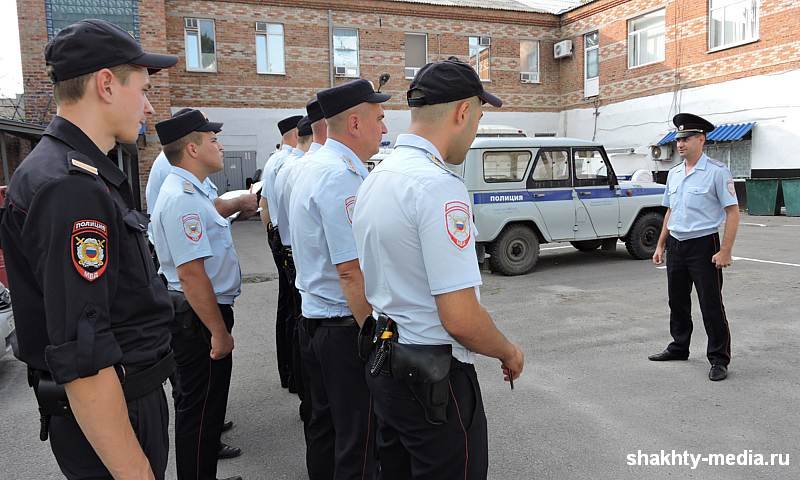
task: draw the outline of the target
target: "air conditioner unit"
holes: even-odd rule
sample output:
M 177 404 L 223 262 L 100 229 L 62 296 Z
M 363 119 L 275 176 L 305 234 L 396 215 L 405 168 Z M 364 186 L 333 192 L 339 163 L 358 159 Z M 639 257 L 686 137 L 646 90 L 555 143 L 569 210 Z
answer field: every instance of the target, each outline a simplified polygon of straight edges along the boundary
M 571 40 L 564 40 L 554 44 L 554 58 L 557 59 L 572 56 L 573 50 L 573 44 Z
M 521 83 L 539 83 L 539 76 L 538 72 L 521 72 L 520 75 L 520 79 Z
M 266 33 L 267 31 L 267 22 L 255 22 L 255 28 L 256 32 L 262 33 Z
M 185 28 L 192 29 L 197 29 L 198 27 L 198 22 L 196 18 L 185 18 Z
M 340 77 L 345 77 L 347 74 L 347 68 L 345 67 L 336 66 L 335 69 L 335 76 Z
M 404 72 L 405 79 L 406 78 L 414 78 L 419 71 L 421 69 L 417 67 L 405 67 Z
M 651 156 L 654 160 L 658 160 L 665 161 L 671 159 L 672 155 L 671 147 L 668 145 L 655 145 L 651 147 Z
M 490 46 L 491 44 L 491 37 L 487 37 L 481 36 L 483 37 L 479 37 L 479 46 Z

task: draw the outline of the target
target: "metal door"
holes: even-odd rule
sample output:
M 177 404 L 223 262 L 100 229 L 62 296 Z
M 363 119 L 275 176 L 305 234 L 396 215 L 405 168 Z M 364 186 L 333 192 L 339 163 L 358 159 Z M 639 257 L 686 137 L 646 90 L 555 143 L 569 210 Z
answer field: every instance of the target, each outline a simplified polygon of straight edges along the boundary
M 210 176 L 210 178 L 216 185 L 220 195 L 226 192 L 236 190 L 244 190 L 246 187 L 246 178 L 252 177 L 255 171 L 256 155 L 256 151 L 225 151 L 223 159 L 224 161 L 224 169 Z

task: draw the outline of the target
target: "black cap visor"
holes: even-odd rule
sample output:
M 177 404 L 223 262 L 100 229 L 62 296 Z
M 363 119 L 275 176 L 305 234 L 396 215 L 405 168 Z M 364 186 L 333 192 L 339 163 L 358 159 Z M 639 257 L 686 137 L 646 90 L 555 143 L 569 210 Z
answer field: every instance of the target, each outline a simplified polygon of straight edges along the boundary
M 215 122 L 208 122 L 204 125 L 198 128 L 194 131 L 205 132 L 210 132 L 219 133 L 222 129 L 223 123 Z
M 383 103 L 387 101 L 391 98 L 391 94 L 379 93 L 376 92 L 371 94 L 365 99 L 362 101 L 369 103 Z
M 684 130 L 676 133 L 675 138 L 677 139 L 682 138 L 686 138 L 697 135 L 704 134 L 704 132 L 699 130 Z
M 127 63 L 134 65 L 145 67 L 147 68 L 149 74 L 153 74 L 163 69 L 172 67 L 177 63 L 178 57 L 173 55 L 169 55 L 150 53 L 145 52 L 140 56 L 130 60 Z
M 478 97 L 485 103 L 489 103 L 491 105 L 495 107 L 501 107 L 503 103 L 501 99 L 490 93 L 484 90 Z

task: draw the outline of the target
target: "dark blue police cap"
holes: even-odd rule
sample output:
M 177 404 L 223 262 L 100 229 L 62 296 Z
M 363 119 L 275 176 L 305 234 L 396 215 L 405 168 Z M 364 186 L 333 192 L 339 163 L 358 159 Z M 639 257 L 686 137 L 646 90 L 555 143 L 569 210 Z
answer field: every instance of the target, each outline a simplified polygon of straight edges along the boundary
M 485 90 L 479 77 L 475 71 L 469 64 L 462 62 L 455 57 L 451 57 L 447 60 L 429 63 L 420 69 L 410 84 L 407 94 L 407 102 L 410 107 L 417 107 L 452 102 L 477 96 L 484 102 L 496 107 L 502 106 L 502 100 Z M 412 98 L 414 91 L 422 96 L 416 95 Z
M 300 115 L 295 115 L 285 118 L 278 122 L 278 128 L 282 136 L 288 132 L 297 127 L 298 121 L 304 117 Z
M 217 133 L 222 130 L 223 123 L 209 122 L 207 118 L 201 111 L 189 108 L 185 108 L 175 113 L 172 118 L 158 123 L 155 126 L 160 141 L 162 145 L 166 145 L 176 141 L 193 132 L 213 132 Z
M 306 107 L 307 115 L 311 124 L 323 119 L 324 115 L 318 100 L 314 99 L 307 103 Z
M 125 64 L 146 67 L 151 74 L 165 68 L 172 67 L 178 60 L 178 56 L 149 53 L 145 52 L 138 43 L 129 33 L 118 26 L 106 21 L 97 19 L 87 19 L 72 24 L 61 30 L 45 47 L 45 60 L 47 65 L 51 67 L 50 77 L 53 82 L 63 81 L 103 69 Z
M 392 97 L 388 94 L 375 92 L 373 86 L 369 81 L 362 79 L 358 79 L 318 92 L 316 95 L 325 118 L 330 118 L 348 109 L 356 106 L 362 103 L 383 103 Z
M 297 127 L 299 136 L 307 136 L 312 135 L 312 132 L 310 119 L 307 115 L 298 122 Z
M 699 116 L 688 113 L 679 113 L 673 117 L 673 122 L 677 129 L 676 138 L 685 138 L 699 134 L 707 134 L 714 130 L 715 126 L 713 124 Z

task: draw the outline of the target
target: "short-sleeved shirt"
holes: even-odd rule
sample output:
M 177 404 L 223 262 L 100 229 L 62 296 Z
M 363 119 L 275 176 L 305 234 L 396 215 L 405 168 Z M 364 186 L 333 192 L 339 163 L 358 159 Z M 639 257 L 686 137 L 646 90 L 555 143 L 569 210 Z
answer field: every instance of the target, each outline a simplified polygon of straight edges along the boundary
M 307 156 L 312 154 L 319 149 L 322 145 L 316 143 L 312 143 L 307 152 L 303 152 L 303 155 L 295 155 L 286 159 L 283 166 L 277 174 L 275 182 L 276 205 L 278 220 L 279 224 L 284 225 L 285 228 L 279 230 L 279 235 L 283 246 L 291 246 L 291 242 L 288 218 L 289 200 L 295 179 L 294 170 Z
M 356 155 L 344 144 L 329 138 L 324 146 L 304 160 L 302 167 L 297 169 L 298 174 L 289 201 L 289 227 L 297 276 L 296 285 L 302 297 L 302 314 L 307 318 L 327 318 L 352 315 L 339 282 L 339 277 L 335 265 L 354 260 L 358 257 L 351 227 L 353 210 L 357 191 L 368 171 Z
M 686 175 L 685 161 L 668 172 L 667 185 L 661 204 L 670 209 L 668 229 L 673 237 L 681 241 L 697 238 L 715 233 L 725 219 L 725 207 L 738 204 L 733 178 L 727 166 L 703 154 L 690 173 Z
M 155 249 L 161 265 L 160 270 L 167 280 L 169 290 L 183 291 L 177 273 L 178 266 L 203 257 L 205 270 L 211 282 L 219 304 L 232 304 L 241 291 L 241 272 L 238 257 L 233 244 L 230 221 L 218 214 L 213 202 L 211 188 L 185 169 L 174 166 L 172 172 L 164 182 L 152 216 Z
M 428 345 L 449 344 L 453 345 L 453 356 L 462 362 L 473 363 L 474 354 L 455 340 L 442 326 L 434 296 L 473 287 L 477 295 L 482 282 L 475 249 L 476 235 L 468 193 L 462 179 L 448 169 L 436 147 L 427 140 L 417 135 L 398 135 L 394 151 L 371 172 L 359 190 L 354 214 L 353 231 L 364 276 L 367 299 L 378 314 L 384 313 L 396 321 L 400 343 Z
M 20 359 L 35 369 L 49 371 L 56 382 L 61 384 L 94 375 L 102 369 L 119 363 L 135 368 L 148 367 L 170 352 L 169 325 L 173 317 L 172 303 L 154 268 L 145 237 L 148 216 L 134 209 L 132 193 L 127 177 L 77 126 L 57 115 L 47 128 L 41 140 L 16 170 L 11 180 L 0 225 L 0 235 L 13 300 Z
M 266 163 L 262 177 L 263 178 L 262 189 L 262 195 L 266 198 L 268 210 L 271 222 L 274 227 L 278 227 L 278 217 L 276 205 L 277 203 L 275 191 L 275 181 L 278 173 L 286 159 L 290 156 L 295 149 L 288 145 L 284 144 L 281 148 L 270 157 Z

